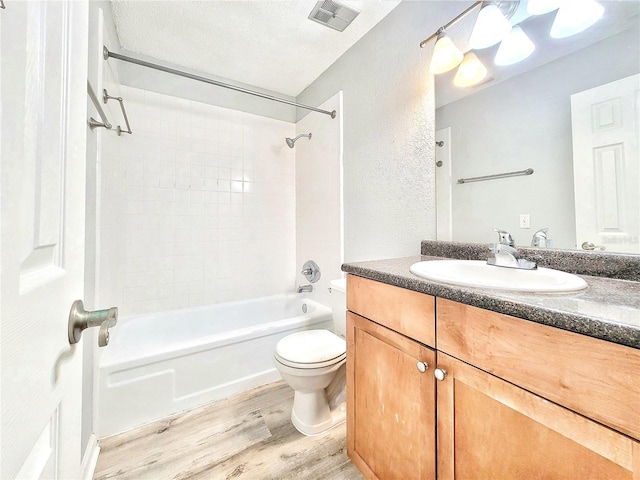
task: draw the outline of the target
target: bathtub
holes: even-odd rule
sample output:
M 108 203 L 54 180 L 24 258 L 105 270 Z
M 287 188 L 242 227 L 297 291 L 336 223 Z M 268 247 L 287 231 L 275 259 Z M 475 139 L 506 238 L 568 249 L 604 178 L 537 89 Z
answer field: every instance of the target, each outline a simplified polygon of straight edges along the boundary
M 332 329 L 332 316 L 329 308 L 295 294 L 284 294 L 259 299 L 172 311 L 121 319 L 110 333 L 110 341 L 98 364 L 96 432 L 99 438 L 123 432 L 169 415 L 236 394 L 281 378 L 273 364 L 272 356 L 277 342 L 289 333 L 314 328 Z

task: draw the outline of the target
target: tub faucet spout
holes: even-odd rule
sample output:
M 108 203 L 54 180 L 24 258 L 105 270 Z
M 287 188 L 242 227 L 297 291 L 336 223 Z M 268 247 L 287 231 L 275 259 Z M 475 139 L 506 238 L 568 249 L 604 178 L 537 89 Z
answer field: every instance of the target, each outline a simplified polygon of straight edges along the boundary
M 313 286 L 309 284 L 310 285 L 298 286 L 297 291 L 297 293 L 308 292 L 312 292 L 313 290 Z

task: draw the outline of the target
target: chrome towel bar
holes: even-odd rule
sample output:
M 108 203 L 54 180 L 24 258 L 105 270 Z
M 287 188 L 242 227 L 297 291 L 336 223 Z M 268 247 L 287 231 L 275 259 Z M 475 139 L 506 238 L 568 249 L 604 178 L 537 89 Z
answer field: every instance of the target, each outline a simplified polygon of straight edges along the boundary
M 127 130 L 122 130 L 122 128 L 118 125 L 116 129 L 117 133 L 119 136 L 123 133 L 133 134 L 132 133 L 131 129 L 124 105 L 122 97 L 116 97 L 108 95 L 107 89 L 103 89 L 103 103 L 107 103 L 111 99 L 117 100 L 120 104 L 121 110 L 126 124 Z
M 520 171 L 509 172 L 498 174 L 466 178 L 461 178 L 457 180 L 457 183 L 460 184 L 489 180 L 519 176 L 525 176 L 533 174 L 534 172 L 533 168 L 529 168 L 524 170 Z

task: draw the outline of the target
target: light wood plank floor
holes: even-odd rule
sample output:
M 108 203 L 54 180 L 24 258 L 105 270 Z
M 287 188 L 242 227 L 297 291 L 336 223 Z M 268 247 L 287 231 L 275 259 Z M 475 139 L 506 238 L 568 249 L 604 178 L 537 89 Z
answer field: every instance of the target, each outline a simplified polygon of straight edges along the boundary
M 362 476 L 346 455 L 346 425 L 342 425 L 321 436 L 309 437 L 300 434 L 289 421 L 294 392 L 283 382 L 276 382 L 239 395 L 158 421 L 128 432 L 101 440 L 101 448 L 94 479 L 176 479 L 327 480 L 362 480 Z

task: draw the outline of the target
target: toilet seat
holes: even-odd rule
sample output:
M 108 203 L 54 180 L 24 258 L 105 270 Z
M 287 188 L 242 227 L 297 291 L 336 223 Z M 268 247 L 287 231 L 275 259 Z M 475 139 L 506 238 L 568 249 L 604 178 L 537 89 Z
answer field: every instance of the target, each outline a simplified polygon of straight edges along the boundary
M 307 369 L 313 369 L 327 367 L 343 361 L 346 357 L 346 341 L 328 330 L 320 329 L 318 330 L 308 330 L 291 334 L 280 340 L 276 346 L 275 358 L 279 362 L 292 368 Z
M 280 363 L 284 366 L 300 370 L 310 370 L 314 369 L 316 370 L 334 365 L 344 361 L 346 358 L 346 353 L 327 361 L 314 363 L 297 363 L 283 358 L 276 353 L 274 356 L 275 360 Z

